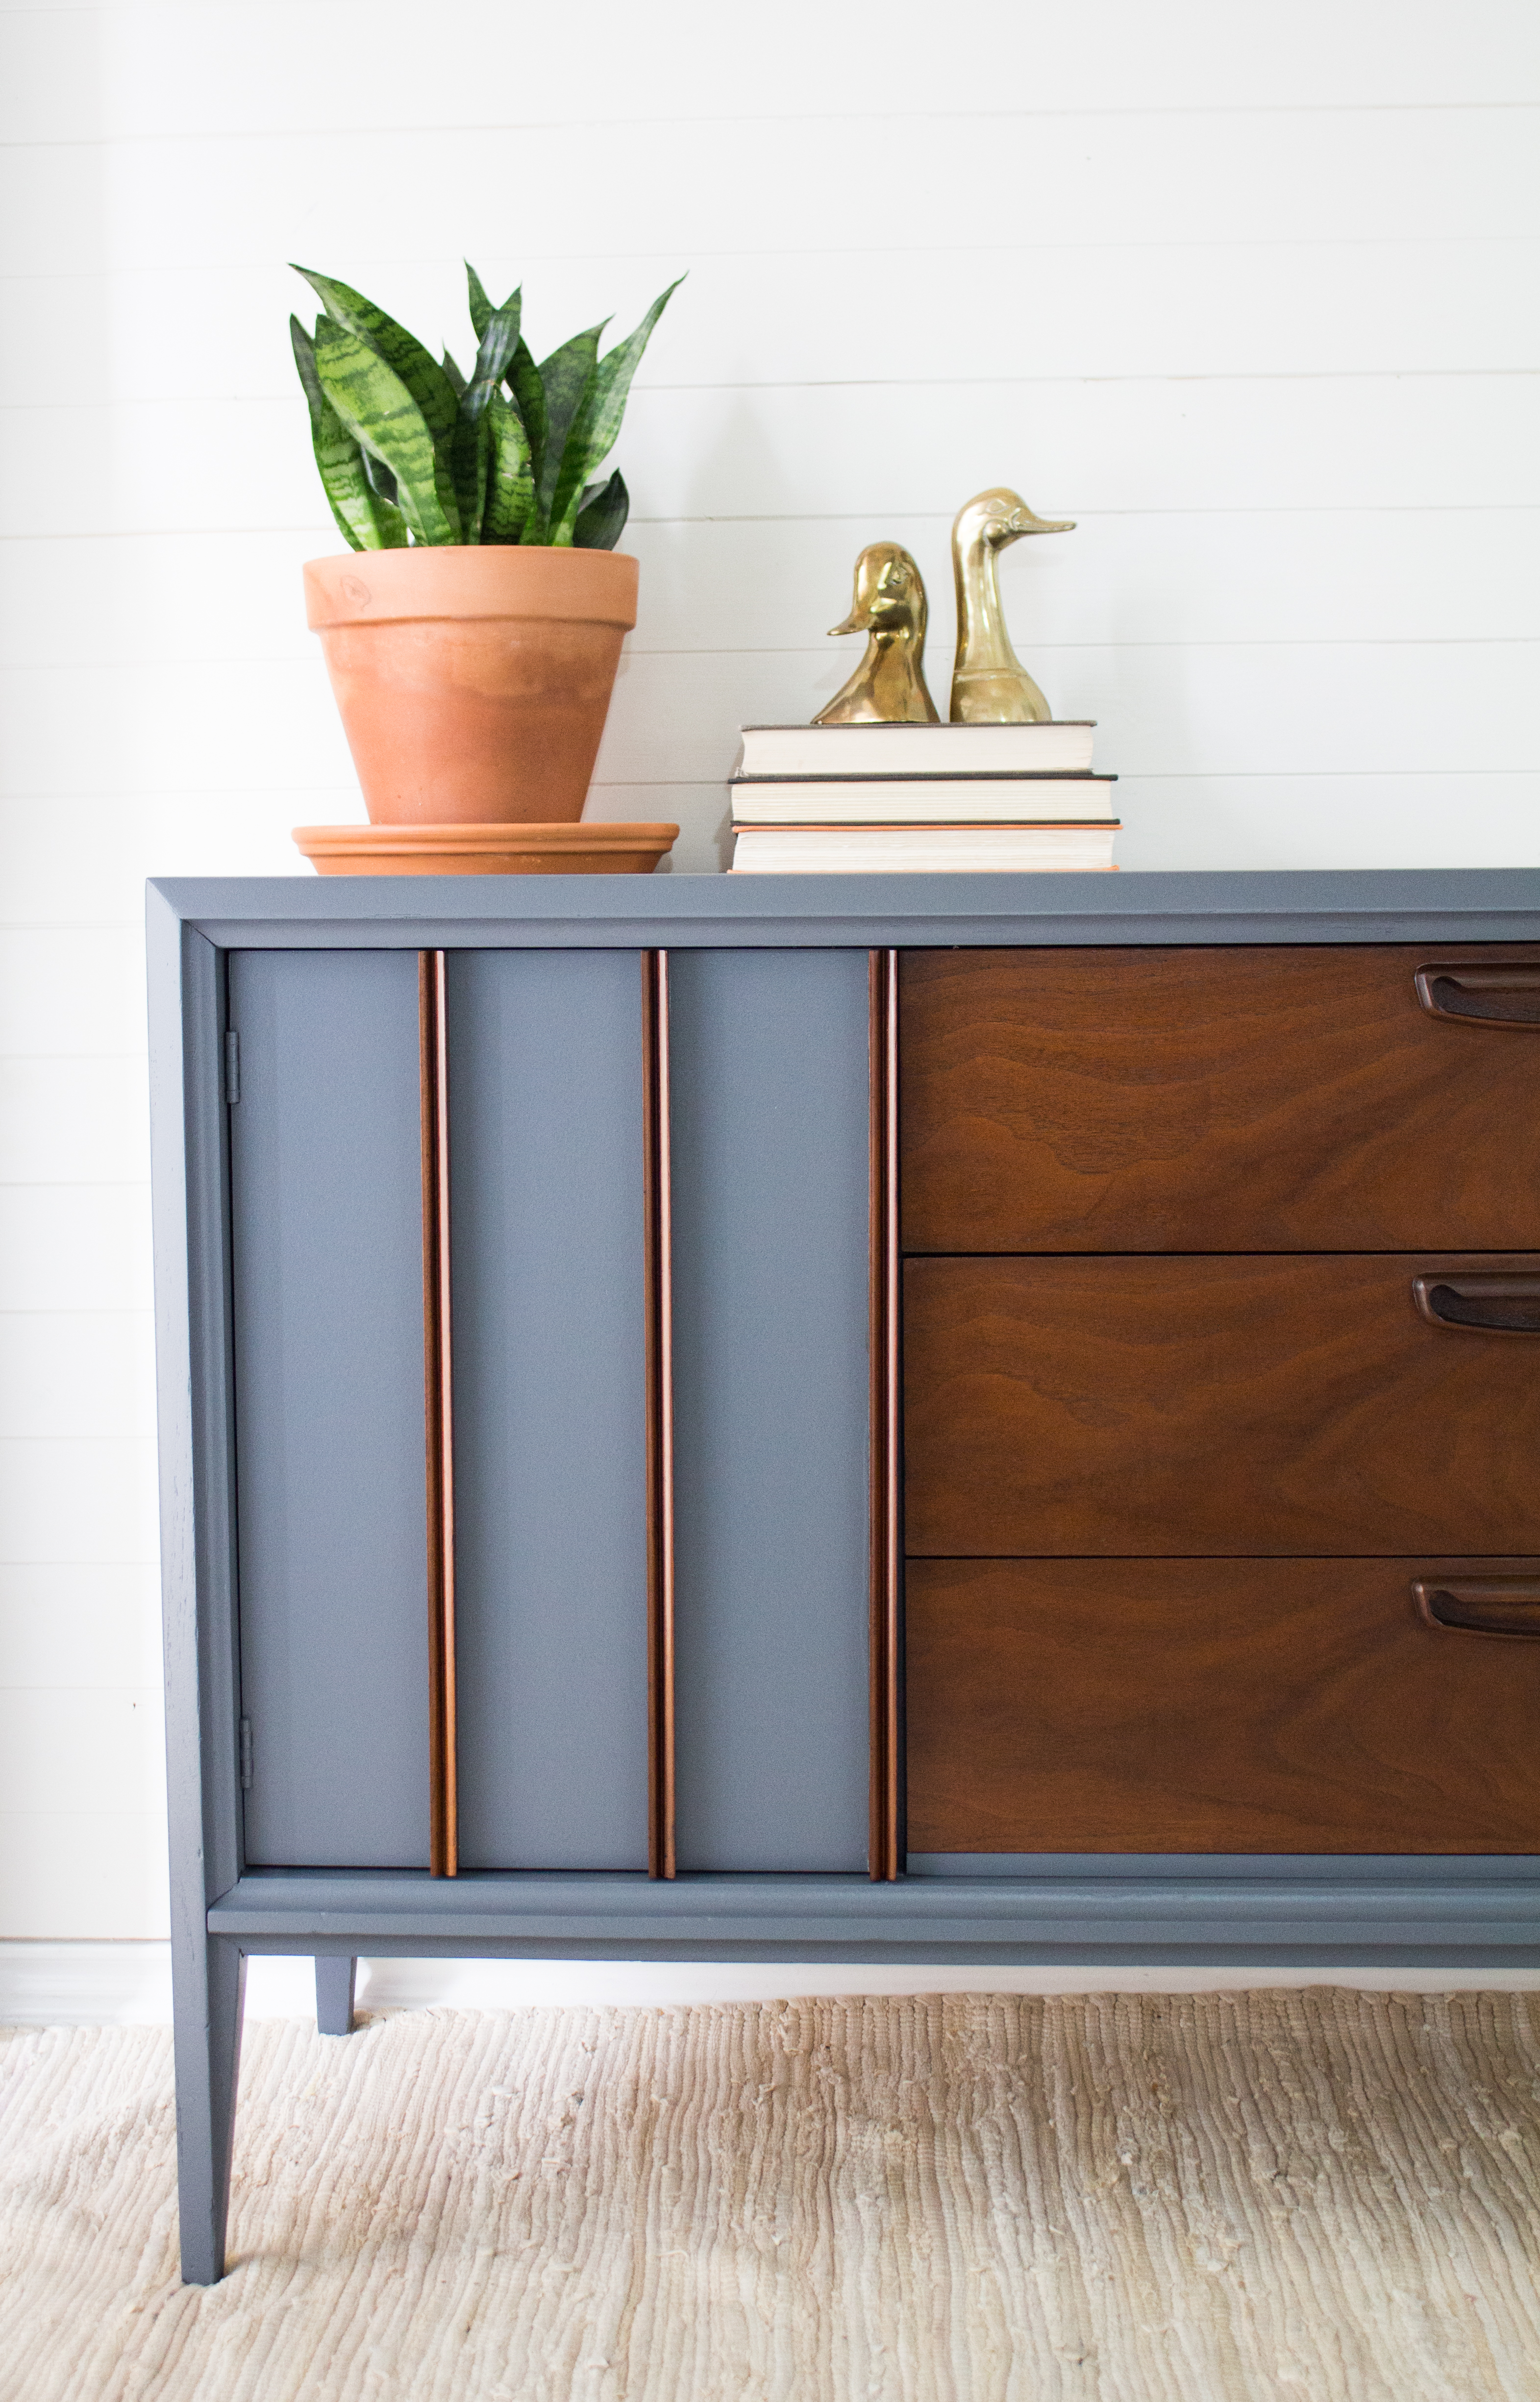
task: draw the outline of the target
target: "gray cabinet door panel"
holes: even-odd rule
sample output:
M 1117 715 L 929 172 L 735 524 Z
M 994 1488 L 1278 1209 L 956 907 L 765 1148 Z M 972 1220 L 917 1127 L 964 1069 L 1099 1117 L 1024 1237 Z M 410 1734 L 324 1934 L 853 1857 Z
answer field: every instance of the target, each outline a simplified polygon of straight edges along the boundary
M 245 1799 L 245 1856 L 257 1865 L 426 1866 L 429 1819 L 421 1185 L 417 958 L 413 952 L 239 952 L 230 959 L 230 1019 L 240 1037 L 241 1087 L 231 1122 L 233 1293 L 243 1710 L 251 1721 L 253 1782 Z
M 647 1854 L 647 1726 L 645 1220 L 640 964 L 636 952 L 486 950 L 451 954 L 448 967 L 453 1299 L 460 1858 L 465 1868 L 645 1870 Z
M 867 961 L 865 951 L 675 951 L 670 959 L 673 1103 L 676 1588 L 677 1843 L 680 1871 L 859 1871 L 867 1866 L 868 1724 L 868 1035 Z

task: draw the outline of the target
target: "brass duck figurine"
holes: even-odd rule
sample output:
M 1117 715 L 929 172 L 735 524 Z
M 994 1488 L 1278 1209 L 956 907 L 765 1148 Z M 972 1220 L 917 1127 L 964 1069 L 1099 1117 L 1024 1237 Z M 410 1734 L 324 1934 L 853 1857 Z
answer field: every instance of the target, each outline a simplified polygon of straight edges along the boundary
M 1040 689 L 1016 657 L 1006 627 L 997 584 L 996 553 L 1024 535 L 1074 531 L 1074 522 L 1039 519 L 1016 491 L 996 487 L 974 497 L 959 511 L 951 531 L 957 609 L 957 647 L 950 706 L 951 723 L 1019 724 L 1048 721 L 1052 712 Z
M 891 541 L 867 545 L 855 563 L 853 606 L 847 617 L 829 631 L 833 637 L 864 630 L 868 636 L 866 653 L 853 674 L 812 723 L 818 725 L 859 723 L 939 723 L 939 714 L 925 685 L 923 665 L 928 607 L 923 583 L 915 560 L 906 549 Z

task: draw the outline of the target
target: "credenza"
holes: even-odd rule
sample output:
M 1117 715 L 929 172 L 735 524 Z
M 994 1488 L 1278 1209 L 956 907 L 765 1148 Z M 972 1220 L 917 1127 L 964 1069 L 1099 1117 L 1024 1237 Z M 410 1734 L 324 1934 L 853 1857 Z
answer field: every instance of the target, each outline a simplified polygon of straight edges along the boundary
M 183 2267 L 193 2283 L 222 2274 L 245 1956 L 313 1954 L 322 2025 L 345 2030 L 359 1953 L 934 1964 L 1114 1966 L 1540 1967 L 1540 872 L 156 881 L 147 894 L 161 1492 Z

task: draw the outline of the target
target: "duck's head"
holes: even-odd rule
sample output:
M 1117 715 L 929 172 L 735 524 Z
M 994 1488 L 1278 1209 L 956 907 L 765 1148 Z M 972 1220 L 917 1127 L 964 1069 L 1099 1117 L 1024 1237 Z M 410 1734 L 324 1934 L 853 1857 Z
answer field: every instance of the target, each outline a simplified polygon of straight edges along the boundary
M 959 512 L 953 526 L 954 547 L 964 551 L 978 542 L 995 552 L 1025 535 L 1047 533 L 1074 530 L 1074 521 L 1054 521 L 1040 519 L 1017 492 L 1006 488 L 993 488 L 973 497 Z
M 923 579 L 915 560 L 903 547 L 890 541 L 868 545 L 859 556 L 855 565 L 853 607 L 846 619 L 829 630 L 832 635 L 912 628 L 923 637 L 926 619 L 926 600 Z

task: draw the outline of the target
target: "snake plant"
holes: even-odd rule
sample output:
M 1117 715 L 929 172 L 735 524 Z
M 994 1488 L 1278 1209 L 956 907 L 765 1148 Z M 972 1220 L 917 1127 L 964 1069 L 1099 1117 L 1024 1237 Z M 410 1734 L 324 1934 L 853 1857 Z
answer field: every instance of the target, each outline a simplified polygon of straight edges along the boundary
M 617 436 L 634 370 L 676 283 L 659 296 L 631 335 L 600 357 L 604 323 L 575 336 L 537 366 L 520 333 L 520 291 L 495 309 L 467 261 L 470 315 L 479 348 L 468 378 L 445 350 L 441 363 L 389 315 L 345 283 L 299 268 L 324 306 L 312 335 L 291 316 L 294 354 L 309 405 L 315 459 L 335 519 L 352 548 L 362 550 L 428 545 L 518 544 L 613 549 L 626 522 L 631 501 L 620 473 L 591 480 Z

